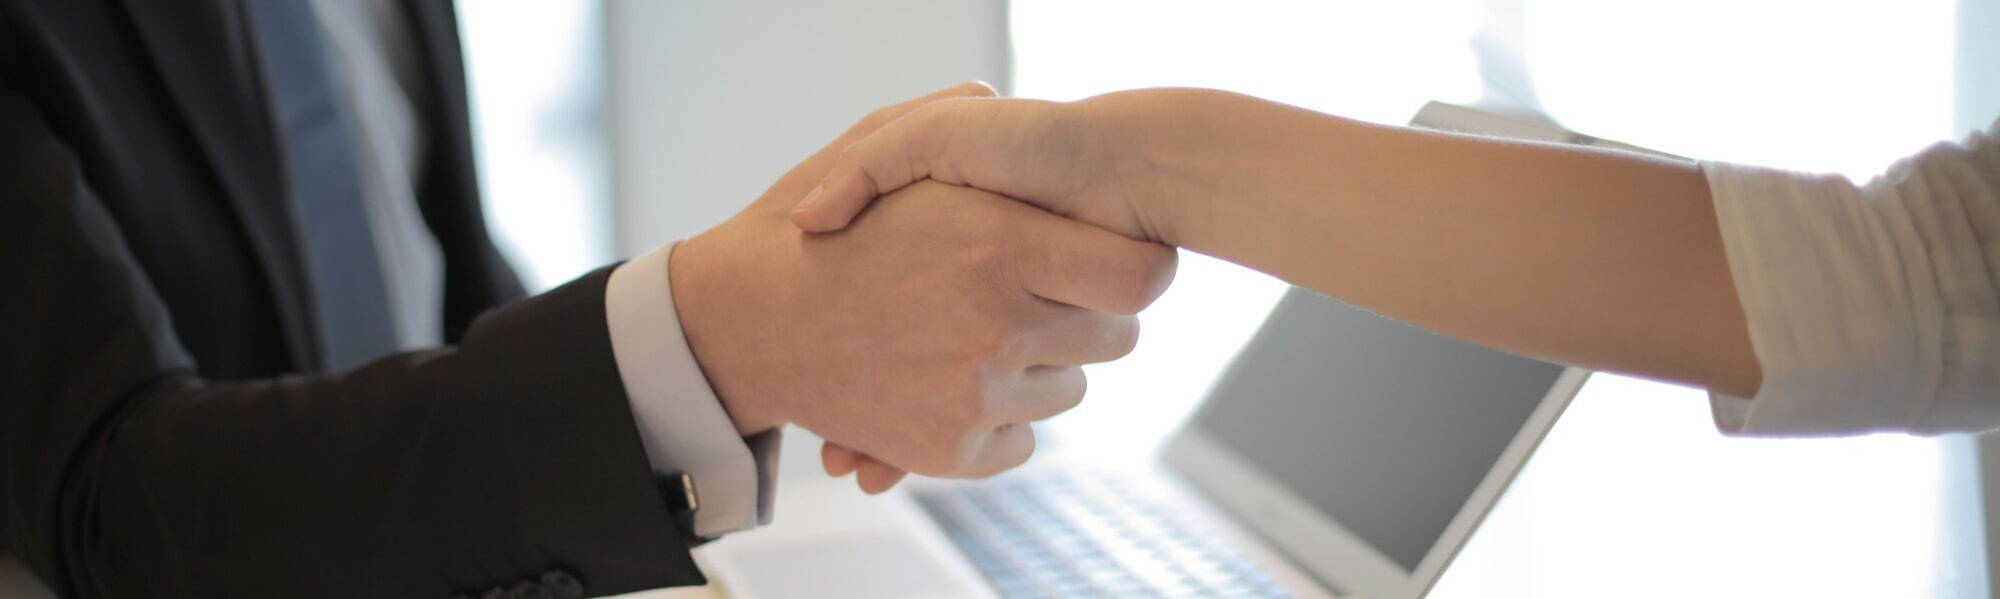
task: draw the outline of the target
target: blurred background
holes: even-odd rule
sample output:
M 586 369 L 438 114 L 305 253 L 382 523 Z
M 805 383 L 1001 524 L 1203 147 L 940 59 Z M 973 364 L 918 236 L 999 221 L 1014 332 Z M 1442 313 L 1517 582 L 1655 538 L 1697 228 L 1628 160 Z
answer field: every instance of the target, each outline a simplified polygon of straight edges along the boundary
M 1065 100 L 1134 87 L 1193 86 L 1229 89 L 1349 117 L 1402 125 L 1427 101 L 1508 100 L 1577 131 L 1681 155 L 1870 177 L 1896 158 L 1990 123 L 2000 112 L 2000 3 L 1989 0 L 1410 0 L 1406 1 L 888 0 L 825 2 L 590 0 L 464 0 L 460 2 L 488 217 L 507 253 L 535 290 L 713 226 L 753 199 L 775 178 L 872 108 L 966 79 L 988 80 L 1008 95 Z M 1594 377 L 1435 590 L 1433 597 L 1987 597 L 1986 484 L 1974 439 L 1888 436 L 1796 441 L 1724 439 L 1715 432 L 1701 391 L 1615 376 Z M 1085 405 L 1045 426 L 1047 448 L 1113 462 L 1144 459 L 1194 404 L 1284 291 L 1283 282 L 1225 263 L 1185 252 L 1176 286 L 1143 316 L 1145 338 L 1129 359 L 1091 368 L 1091 396 Z M 796 430 L 788 440 L 786 472 L 775 528 L 812 515 L 786 505 L 784 490 L 814 483 L 817 441 Z

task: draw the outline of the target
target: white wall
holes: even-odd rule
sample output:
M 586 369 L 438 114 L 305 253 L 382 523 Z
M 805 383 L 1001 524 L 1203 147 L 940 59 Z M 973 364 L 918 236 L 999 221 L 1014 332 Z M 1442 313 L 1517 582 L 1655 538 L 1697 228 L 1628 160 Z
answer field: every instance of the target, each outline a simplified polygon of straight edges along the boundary
M 1954 129 L 1961 134 L 1989 126 L 2000 113 L 2000 34 L 2000 0 L 1959 0 L 1956 13 L 1958 29 L 1955 44 Z
M 501 250 L 512 262 L 530 293 L 540 292 L 605 264 L 611 257 L 608 168 L 601 112 L 602 70 L 599 43 L 599 8 L 597 0 L 462 0 L 458 5 L 470 93 L 475 150 L 488 223 Z
M 1003 88 L 1008 69 L 1006 5 L 1002 0 L 931 2 L 916 0 L 866 0 L 831 2 L 606 0 L 609 123 L 612 137 L 616 252 L 627 257 L 710 228 L 758 196 L 774 179 L 874 108 L 968 79 L 983 79 Z
M 1992 576 L 2000 570 L 2000 433 L 1989 433 L 1979 438 L 1955 441 L 1945 508 L 1962 521 L 1984 521 L 1984 539 L 1965 534 L 1948 541 L 1958 561 L 1952 564 L 1964 580 L 1985 582 L 1982 592 L 1993 597 L 2000 588 Z M 1955 41 L 1954 133 L 1960 135 L 1989 127 L 2000 114 L 2000 37 L 1992 33 L 2000 30 L 2000 0 L 1959 0 L 1956 14 L 1958 29 Z

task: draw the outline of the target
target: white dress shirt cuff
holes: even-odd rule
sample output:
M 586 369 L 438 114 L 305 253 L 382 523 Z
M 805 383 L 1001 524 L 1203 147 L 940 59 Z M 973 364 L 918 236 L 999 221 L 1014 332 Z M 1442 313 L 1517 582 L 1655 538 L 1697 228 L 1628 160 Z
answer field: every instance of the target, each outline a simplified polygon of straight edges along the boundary
M 608 281 L 605 297 L 607 320 L 613 352 L 652 470 L 660 475 L 686 475 L 692 482 L 694 534 L 711 538 L 770 522 L 780 431 L 775 430 L 746 439 L 740 436 L 702 372 L 687 343 L 675 308 L 668 271 L 670 255 L 677 244 L 668 244 L 616 268 Z

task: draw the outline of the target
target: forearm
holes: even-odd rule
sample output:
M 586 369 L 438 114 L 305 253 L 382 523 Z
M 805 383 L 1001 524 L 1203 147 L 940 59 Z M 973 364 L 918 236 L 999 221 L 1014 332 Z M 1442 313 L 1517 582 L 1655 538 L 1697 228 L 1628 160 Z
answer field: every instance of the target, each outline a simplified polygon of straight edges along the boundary
M 1158 188 L 1140 199 L 1157 203 L 1141 209 L 1163 241 L 1246 265 L 1395 318 L 1483 345 L 1566 363 L 1686 382 L 1745 397 L 1754 393 L 1760 379 L 1728 268 L 1705 179 L 1693 164 L 1624 153 L 1462 136 L 1355 122 L 1233 94 L 1188 90 L 1166 90 L 1092 99 L 1172 110 L 1171 127 L 1148 128 L 1136 138 Z
M 648 469 L 604 335 L 588 326 L 602 321 L 603 271 L 546 293 L 490 312 L 472 325 L 463 344 L 439 350 L 392 355 L 344 374 L 223 383 L 176 375 L 151 386 L 125 408 L 75 471 L 78 483 L 65 498 L 62 523 L 91 522 L 93 535 L 58 535 L 70 566 L 66 583 L 80 596 L 435 596 L 510 587 L 561 571 L 594 595 L 700 582 L 661 487 Z
M 205 378 L 177 333 L 186 323 L 154 284 L 174 280 L 178 270 L 147 271 L 77 157 L 22 95 L 0 91 L 0 179 L 11 186 L 0 206 L 0 272 L 23 284 L 0 297 L 0 363 L 9 375 L 0 408 L 0 531 L 4 544 L 65 597 L 439 596 L 511 586 L 565 572 L 594 594 L 700 582 L 660 482 L 647 466 L 607 338 L 603 272 L 491 311 L 470 324 L 459 344 L 435 351 L 394 355 L 337 375 L 237 378 L 228 364 L 209 366 L 227 381 Z M 230 290 L 215 290 L 220 307 L 192 307 L 192 312 L 229 310 Z M 236 351 L 265 347 L 247 340 Z M 260 324 L 254 309 L 239 317 Z

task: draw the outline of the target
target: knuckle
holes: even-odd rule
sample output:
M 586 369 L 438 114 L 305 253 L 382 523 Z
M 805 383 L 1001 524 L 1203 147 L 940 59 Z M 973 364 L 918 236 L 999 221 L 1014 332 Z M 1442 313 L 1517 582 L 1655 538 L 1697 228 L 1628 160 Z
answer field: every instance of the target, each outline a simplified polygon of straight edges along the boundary
M 972 269 L 997 276 L 1011 273 L 1013 266 L 1003 242 L 996 233 L 990 232 L 974 233 L 967 239 L 966 252 L 966 260 Z
M 1179 251 L 1174 248 L 1157 244 L 1153 244 L 1150 261 L 1150 271 L 1155 287 L 1162 292 L 1171 284 L 1177 273 Z
M 1140 336 L 1140 322 L 1136 316 L 1124 316 L 1116 319 L 1110 327 L 1106 334 L 1106 343 L 1113 359 L 1124 357 L 1136 349 Z
M 1105 299 L 1107 310 L 1118 315 L 1134 315 L 1142 311 L 1150 304 L 1153 297 L 1149 287 L 1151 281 L 1144 273 L 1142 267 L 1134 265 L 1125 265 L 1117 269 L 1112 276 L 1107 278 L 1110 282 Z
M 996 316 L 988 314 L 969 319 L 966 325 L 960 329 L 957 344 L 964 367 L 974 370 L 975 375 L 979 374 L 990 361 L 1005 353 L 1011 342 L 1011 331 Z
M 953 90 L 963 95 L 979 97 L 991 97 L 997 95 L 997 90 L 992 86 L 986 82 L 979 80 L 970 80 L 958 84 L 954 86 Z
M 879 126 L 886 127 L 893 123 L 907 122 L 916 123 L 922 122 L 927 119 L 937 110 L 940 102 L 946 102 L 951 101 L 947 99 L 934 101 L 908 106 L 900 106 L 896 111 L 886 112 L 881 116 Z
M 863 138 L 868 134 L 879 129 L 887 122 L 886 117 L 881 116 L 884 109 L 879 109 L 865 115 L 856 121 L 836 139 L 836 143 L 848 143 Z
M 894 120 L 901 114 L 905 113 L 909 109 L 901 104 L 893 104 L 872 110 L 861 119 L 858 124 L 861 128 L 876 129 Z
M 959 428 L 950 426 L 940 426 L 929 435 L 928 444 L 912 461 L 908 470 L 921 475 L 937 477 L 948 477 L 962 471 L 967 463 L 967 439 L 969 435 Z
M 1003 262 L 1010 248 L 1009 236 L 1017 227 L 1005 219 L 995 218 L 990 207 L 984 202 L 968 202 L 967 190 L 933 180 L 921 182 L 930 191 L 939 192 L 938 197 L 951 202 L 950 207 L 939 215 L 941 228 L 951 239 L 950 246 L 960 257 L 963 262 L 975 265 L 988 265 Z
M 959 443 L 991 426 L 995 416 L 1004 406 L 1004 394 L 995 391 L 988 382 L 982 368 L 964 377 L 959 388 L 948 393 L 948 405 L 941 409 L 936 425 L 935 433 L 941 439 L 940 444 L 952 444 Z
M 989 209 L 976 215 L 982 220 L 971 233 L 970 238 L 975 240 L 987 259 L 995 263 L 1005 263 L 1028 255 L 1023 250 L 1029 247 L 1026 240 L 1034 238 L 1037 233 L 1030 222 L 1001 210 L 992 210 L 990 206 L 981 206 Z
M 1177 269 L 1177 254 L 1174 250 L 1153 244 L 1145 244 L 1150 246 L 1135 259 L 1125 266 L 1125 272 L 1121 279 L 1118 298 L 1120 311 L 1126 314 L 1135 314 L 1147 308 L 1163 294 L 1172 281 Z
M 852 168 L 857 155 L 854 145 L 850 143 L 841 146 L 834 154 L 834 158 L 825 177 L 830 180 L 836 174 L 840 173 L 844 170 Z
M 1087 375 L 1079 368 L 1075 368 L 1070 376 L 1074 382 L 1066 387 L 1061 391 L 1062 395 L 1058 398 L 1061 402 L 1061 411 L 1067 411 L 1080 405 L 1087 394 L 1088 386 Z
M 1009 252 L 996 243 L 976 240 L 969 243 L 964 265 L 965 272 L 984 292 L 1004 294 L 1022 287 L 1016 282 L 1022 279 L 1021 270 L 1024 266 L 1009 257 Z M 979 320 L 989 328 L 1005 326 L 1001 321 L 989 318 Z M 995 316 L 990 312 L 982 312 L 987 316 Z
M 1023 465 L 1033 454 L 1037 444 L 1036 436 L 1031 426 L 1023 424 L 1010 424 L 995 429 L 988 442 L 989 451 L 995 452 L 975 476 L 981 478 L 993 476 Z
M 945 452 L 929 452 L 912 463 L 908 471 L 919 475 L 931 477 L 950 477 L 960 469 L 959 458 L 954 452 Z
M 978 459 L 984 446 L 991 435 L 990 431 L 970 432 L 954 437 L 950 451 L 938 452 L 943 461 L 941 473 L 933 476 L 964 476 L 971 473 L 978 464 Z
M 966 398 L 961 403 L 960 417 L 952 430 L 961 435 L 969 435 L 985 426 L 1002 405 L 1003 399 L 999 394 L 991 392 L 984 386 L 983 381 L 976 381 L 966 394 Z
M 927 152 L 939 150 L 955 127 L 964 125 L 967 118 L 975 114 L 968 110 L 978 98 L 952 98 L 924 105 L 911 113 L 908 118 L 914 149 Z
M 1037 447 L 1037 437 L 1032 426 L 1024 425 L 1015 425 L 1012 429 L 1017 431 L 1021 439 L 1021 449 L 1007 466 L 1008 470 L 1021 465 L 1033 455 Z

